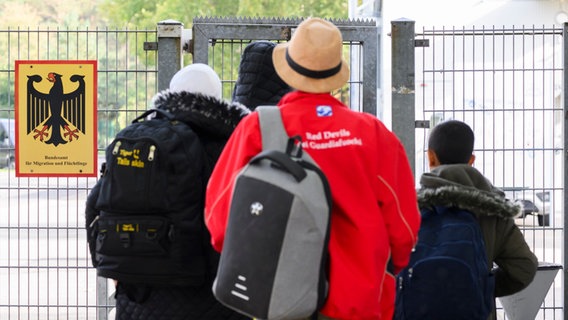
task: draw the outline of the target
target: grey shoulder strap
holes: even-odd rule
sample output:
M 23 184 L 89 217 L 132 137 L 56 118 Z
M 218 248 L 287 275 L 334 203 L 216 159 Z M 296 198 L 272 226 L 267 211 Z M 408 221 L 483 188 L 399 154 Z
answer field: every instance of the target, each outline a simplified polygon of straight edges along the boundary
M 286 149 L 288 138 L 289 138 L 284 128 L 279 108 L 276 106 L 259 106 L 255 109 L 259 114 L 259 118 L 263 150 L 272 149 L 280 150 L 284 152 Z
M 259 106 L 254 110 L 258 111 L 260 125 L 262 144 L 263 150 L 274 149 L 284 152 L 286 149 L 289 137 L 283 125 L 280 109 L 276 106 Z M 303 159 L 315 164 L 315 162 L 307 152 L 303 149 L 302 156 Z

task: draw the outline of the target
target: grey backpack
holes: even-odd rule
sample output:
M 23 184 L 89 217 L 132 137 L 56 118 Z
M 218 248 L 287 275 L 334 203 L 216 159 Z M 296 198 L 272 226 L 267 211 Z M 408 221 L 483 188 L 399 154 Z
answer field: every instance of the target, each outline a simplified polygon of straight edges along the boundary
M 324 303 L 328 292 L 327 270 L 328 258 L 328 245 L 331 210 L 331 192 L 326 178 L 317 165 L 301 147 L 301 139 L 297 137 L 288 137 L 284 129 L 278 107 L 258 107 L 262 138 L 263 151 L 251 159 L 238 175 L 234 186 L 227 227 L 217 275 L 213 285 L 215 298 L 228 307 L 253 318 L 276 320 L 305 318 L 316 315 Z

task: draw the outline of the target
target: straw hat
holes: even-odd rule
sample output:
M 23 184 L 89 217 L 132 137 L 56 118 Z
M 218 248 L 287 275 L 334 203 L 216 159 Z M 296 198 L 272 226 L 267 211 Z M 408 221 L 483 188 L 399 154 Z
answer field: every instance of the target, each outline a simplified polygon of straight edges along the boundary
M 299 24 L 290 41 L 286 43 L 278 44 L 274 49 L 272 57 L 276 71 L 281 78 L 292 87 L 298 90 L 311 93 L 326 93 L 342 87 L 347 81 L 349 77 L 349 68 L 342 54 L 343 42 L 341 32 L 334 24 L 319 18 L 308 18 Z

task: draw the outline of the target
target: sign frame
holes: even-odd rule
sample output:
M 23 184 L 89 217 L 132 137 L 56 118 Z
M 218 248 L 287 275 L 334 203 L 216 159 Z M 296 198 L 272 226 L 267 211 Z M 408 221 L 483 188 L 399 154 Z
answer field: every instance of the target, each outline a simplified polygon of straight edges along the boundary
M 15 133 L 16 177 L 96 177 L 98 173 L 97 118 L 97 60 L 15 60 Z

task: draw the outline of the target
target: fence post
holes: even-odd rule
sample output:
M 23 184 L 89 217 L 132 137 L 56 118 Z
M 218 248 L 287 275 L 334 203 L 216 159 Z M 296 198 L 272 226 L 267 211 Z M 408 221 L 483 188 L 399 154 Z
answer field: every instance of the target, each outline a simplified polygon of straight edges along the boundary
M 413 173 L 415 173 L 415 69 L 415 32 L 414 30 L 415 22 L 407 19 L 399 19 L 391 22 L 392 64 L 392 128 L 394 133 L 398 136 L 405 148 L 411 168 Z
M 96 291 L 97 293 L 97 309 L 96 320 L 109 320 L 109 313 L 112 309 L 115 303 L 109 303 L 109 294 L 108 279 L 98 276 L 97 277 L 96 285 L 97 289 Z
M 563 179 L 563 187 L 565 192 L 568 185 L 568 121 L 566 115 L 568 115 L 568 23 L 563 23 L 562 39 L 563 43 L 563 72 L 562 107 L 564 117 L 563 132 L 563 152 L 564 156 Z M 564 258 L 563 265 L 564 263 L 563 274 L 563 287 L 564 311 L 565 319 L 567 313 L 566 306 L 568 306 L 568 288 L 566 280 L 568 276 L 568 256 L 567 252 L 568 244 L 568 237 L 564 236 L 563 239 L 563 254 Z M 564 218 L 563 227 L 564 231 L 568 230 L 568 202 L 564 195 L 563 208 L 563 214 Z
M 182 67 L 183 63 L 181 37 L 182 39 L 183 25 L 181 22 L 173 20 L 165 20 L 160 22 L 157 24 L 158 46 L 158 90 L 160 91 L 169 87 L 169 83 L 173 75 Z

